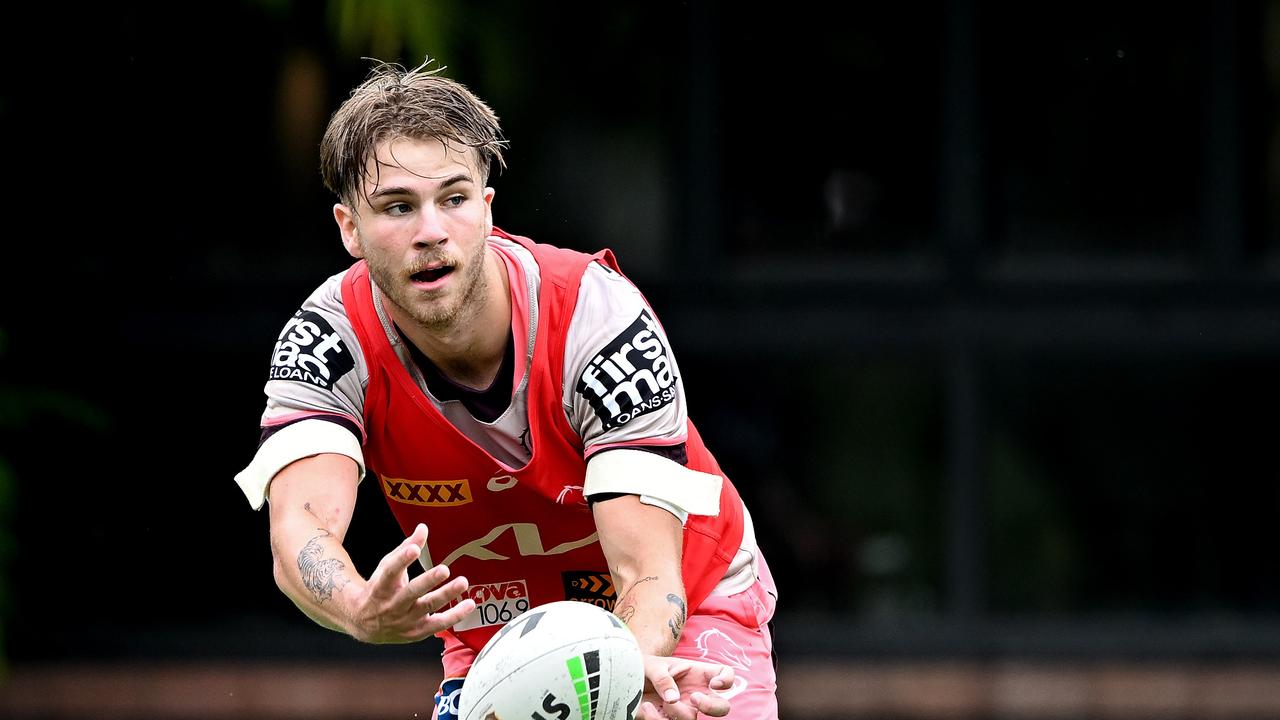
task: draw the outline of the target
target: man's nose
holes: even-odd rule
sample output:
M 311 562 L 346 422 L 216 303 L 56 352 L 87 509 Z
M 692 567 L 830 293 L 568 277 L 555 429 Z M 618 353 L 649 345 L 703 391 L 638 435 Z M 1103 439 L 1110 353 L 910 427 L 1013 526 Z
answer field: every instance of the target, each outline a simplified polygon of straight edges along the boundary
M 433 209 L 427 207 L 419 215 L 421 220 L 414 237 L 414 246 L 423 249 L 448 242 L 448 235 L 442 224 L 440 214 Z

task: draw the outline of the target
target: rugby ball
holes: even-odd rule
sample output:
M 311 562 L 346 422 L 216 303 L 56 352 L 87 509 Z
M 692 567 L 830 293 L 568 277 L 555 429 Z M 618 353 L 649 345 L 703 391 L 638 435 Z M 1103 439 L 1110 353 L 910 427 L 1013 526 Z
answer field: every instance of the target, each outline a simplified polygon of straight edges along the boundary
M 467 674 L 459 698 L 459 720 L 484 720 L 492 714 L 500 720 L 631 720 L 640 702 L 644 684 L 643 655 L 633 635 L 623 622 L 607 610 L 585 602 L 559 601 L 533 607 L 508 622 L 483 648 Z

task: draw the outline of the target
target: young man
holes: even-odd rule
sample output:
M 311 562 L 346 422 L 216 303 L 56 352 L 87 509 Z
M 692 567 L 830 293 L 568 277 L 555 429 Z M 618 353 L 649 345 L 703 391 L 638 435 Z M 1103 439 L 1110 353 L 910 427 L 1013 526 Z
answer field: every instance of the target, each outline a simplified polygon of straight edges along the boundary
M 423 65 L 411 72 L 390 64 L 377 67 L 333 115 L 321 145 L 323 178 L 340 201 L 332 208 L 344 246 L 358 262 L 321 285 L 286 324 L 273 351 L 259 452 L 236 479 L 255 509 L 268 502 L 275 577 L 280 589 L 317 623 L 370 643 L 408 643 L 435 634 L 444 639 L 444 681 L 436 698 L 436 718 L 451 718 L 469 666 L 486 641 L 513 615 L 546 602 L 571 599 L 604 605 L 628 624 L 646 654 L 646 696 L 634 712 L 647 720 L 694 720 L 698 714 L 746 719 L 777 717 L 771 631 L 775 591 L 743 503 L 688 419 L 679 371 L 662 327 L 638 290 L 621 274 L 610 251 L 587 255 L 539 244 L 494 228 L 488 173 L 506 145 L 494 113 L 470 91 Z M 365 578 L 358 574 L 342 545 L 366 468 L 372 472 L 407 538 Z M 411 578 L 407 570 L 416 560 L 427 570 Z

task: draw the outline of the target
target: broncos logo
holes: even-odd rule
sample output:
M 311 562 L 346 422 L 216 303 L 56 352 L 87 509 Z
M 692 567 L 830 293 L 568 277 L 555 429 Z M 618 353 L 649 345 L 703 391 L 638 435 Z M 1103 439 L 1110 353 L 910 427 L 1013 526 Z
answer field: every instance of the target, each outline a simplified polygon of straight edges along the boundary
M 728 665 L 736 670 L 745 670 L 751 667 L 752 662 L 747 656 L 742 647 L 721 630 L 713 628 L 704 631 L 697 637 L 695 642 L 702 659 L 710 662 Z
M 731 688 L 713 691 L 724 699 L 731 699 L 746 689 L 750 681 L 742 674 L 752 664 L 742 647 L 721 630 L 713 628 L 701 632 L 694 642 L 703 660 L 731 667 L 736 671 Z

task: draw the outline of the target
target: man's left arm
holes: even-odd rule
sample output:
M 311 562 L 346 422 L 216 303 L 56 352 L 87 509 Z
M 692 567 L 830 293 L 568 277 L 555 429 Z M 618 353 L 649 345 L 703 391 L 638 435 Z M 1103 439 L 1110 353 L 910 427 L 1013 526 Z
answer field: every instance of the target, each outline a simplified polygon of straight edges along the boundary
M 630 628 L 645 655 L 646 699 L 637 716 L 650 720 L 669 718 L 676 720 L 694 720 L 698 712 L 719 718 L 729 712 L 729 702 L 710 691 L 726 689 L 732 685 L 733 670 L 722 666 L 670 657 L 680 638 L 688 614 L 681 572 L 681 554 L 683 531 L 681 520 L 666 509 L 641 502 L 638 495 L 622 494 L 595 501 L 592 506 L 600 542 L 618 592 L 614 611 Z
M 728 713 L 729 703 L 711 691 L 730 688 L 734 672 L 722 665 L 672 657 L 689 614 L 682 575 L 683 524 L 689 515 L 717 515 L 722 478 L 688 468 L 685 454 L 688 424 L 679 369 L 662 327 L 639 291 L 625 277 L 599 264 L 590 265 L 582 277 L 577 304 L 566 337 L 564 392 L 566 418 L 582 439 L 587 465 L 583 491 L 592 506 L 600 542 L 618 594 L 615 611 L 629 626 L 646 655 L 646 696 L 636 716 L 645 720 L 694 720 L 698 712 L 718 718 Z M 668 703 L 660 695 L 669 691 L 674 699 Z

